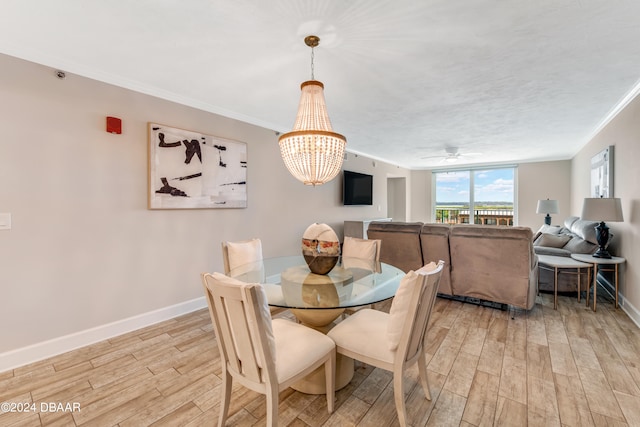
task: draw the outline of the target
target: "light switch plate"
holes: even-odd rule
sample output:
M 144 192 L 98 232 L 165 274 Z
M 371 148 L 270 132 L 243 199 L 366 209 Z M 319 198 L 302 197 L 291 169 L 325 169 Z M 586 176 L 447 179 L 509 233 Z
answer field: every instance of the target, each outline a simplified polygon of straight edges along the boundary
M 0 213 L 0 230 L 10 230 L 11 228 L 11 214 L 9 213 Z

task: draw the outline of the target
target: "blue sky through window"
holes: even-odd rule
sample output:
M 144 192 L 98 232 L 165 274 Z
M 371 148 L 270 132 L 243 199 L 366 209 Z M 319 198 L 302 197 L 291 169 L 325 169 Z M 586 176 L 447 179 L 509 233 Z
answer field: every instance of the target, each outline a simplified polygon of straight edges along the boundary
M 470 197 L 470 174 L 474 173 L 474 199 L 476 204 L 484 202 L 498 202 L 513 203 L 514 197 L 514 168 L 506 168 L 506 169 L 442 172 L 436 173 L 436 204 L 441 205 L 449 203 L 469 203 Z

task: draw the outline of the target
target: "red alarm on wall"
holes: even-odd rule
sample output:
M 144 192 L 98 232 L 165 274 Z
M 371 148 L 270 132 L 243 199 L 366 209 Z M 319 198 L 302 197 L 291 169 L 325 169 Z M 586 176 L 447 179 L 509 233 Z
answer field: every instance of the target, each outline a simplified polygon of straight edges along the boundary
M 121 119 L 114 117 L 107 116 L 106 119 L 106 128 L 107 132 L 115 134 L 121 134 L 122 132 L 122 126 Z

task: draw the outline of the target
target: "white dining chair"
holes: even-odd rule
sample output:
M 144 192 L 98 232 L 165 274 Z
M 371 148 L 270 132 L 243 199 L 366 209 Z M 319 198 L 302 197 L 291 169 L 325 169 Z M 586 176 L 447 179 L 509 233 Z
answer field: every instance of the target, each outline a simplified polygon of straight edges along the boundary
M 370 309 L 363 309 L 348 317 L 328 332 L 328 336 L 335 341 L 338 353 L 376 367 L 393 372 L 394 399 L 400 426 L 406 426 L 406 413 L 403 392 L 403 372 L 412 365 L 418 364 L 420 380 L 427 400 L 431 400 L 426 370 L 425 349 L 426 332 L 432 308 L 435 301 L 440 278 L 442 273 L 444 262 L 440 260 L 438 264 L 431 263 L 416 271 L 410 271 L 402 279 L 389 313 Z
M 328 413 L 332 413 L 334 408 L 336 351 L 334 342 L 322 333 L 285 319 L 271 319 L 264 289 L 259 283 L 249 284 L 218 273 L 202 273 L 202 279 L 222 362 L 222 380 L 219 425 L 224 427 L 228 414 L 233 379 L 252 390 L 266 395 L 267 426 L 278 426 L 279 392 L 305 377 L 316 369 L 324 365 Z
M 342 252 L 343 266 L 346 268 L 357 268 L 379 273 L 381 272 L 380 253 L 380 249 L 383 242 L 379 239 L 363 239 L 345 236 L 343 241 Z
M 382 242 L 380 239 L 363 239 L 346 236 L 345 235 L 342 248 L 342 259 L 343 267 L 349 269 L 354 275 L 354 280 L 360 280 L 373 272 L 380 273 L 381 271 L 380 253 Z M 376 308 L 374 303 L 368 306 L 358 307 L 351 307 L 344 310 L 343 317 L 350 315 L 366 307 Z
M 251 279 L 256 282 L 263 281 L 264 272 L 260 262 L 263 258 L 261 239 L 256 238 L 240 241 L 222 241 L 222 252 L 224 271 L 225 275 L 229 275 L 232 270 L 236 275 L 245 274 Z
M 265 279 L 265 272 L 262 262 L 263 258 L 261 238 L 238 241 L 222 241 L 222 253 L 224 270 L 224 274 L 229 276 L 232 271 L 234 277 L 239 278 L 242 276 L 242 281 L 264 283 Z M 288 309 L 277 307 L 270 307 L 270 312 L 272 316 L 280 315 Z

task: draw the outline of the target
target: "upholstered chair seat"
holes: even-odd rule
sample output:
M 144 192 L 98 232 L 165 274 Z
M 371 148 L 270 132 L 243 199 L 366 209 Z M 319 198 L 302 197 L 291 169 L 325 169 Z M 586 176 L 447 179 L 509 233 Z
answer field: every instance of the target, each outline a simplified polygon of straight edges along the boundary
M 286 319 L 272 319 L 273 332 L 276 339 L 276 368 L 277 378 L 279 383 L 284 383 L 291 379 L 296 377 L 307 369 L 309 365 L 315 363 L 318 358 L 318 354 L 327 354 L 335 349 L 335 343 L 325 335 L 320 333 L 310 333 L 315 331 L 305 326 Z M 309 351 L 310 347 L 314 349 L 314 352 Z
M 285 319 L 271 319 L 264 287 L 257 283 L 249 284 L 218 273 L 204 273 L 202 279 L 221 358 L 222 374 L 221 399 L 219 413 L 219 426 L 225 426 L 228 414 L 233 380 L 254 391 L 266 395 L 267 426 L 278 426 L 278 413 L 279 393 L 305 377 L 317 369 L 324 366 L 327 407 L 329 413 L 333 412 L 335 392 L 335 366 L 336 352 L 334 342 L 323 333 Z
M 440 261 L 437 265 L 431 263 L 415 272 L 410 270 L 402 280 L 392 303 L 389 313 L 368 309 L 363 309 L 348 317 L 329 331 L 328 336 L 335 341 L 338 353 L 376 367 L 393 372 L 394 398 L 399 422 L 401 426 L 407 425 L 404 397 L 404 380 L 403 375 L 407 368 L 417 363 L 421 383 L 426 399 L 431 400 L 426 370 L 425 347 L 426 332 L 432 308 L 435 301 L 439 283 L 442 273 L 444 262 Z
M 362 355 L 366 355 L 366 358 L 386 363 L 392 365 L 395 359 L 396 351 L 390 351 L 386 339 L 386 332 L 389 318 L 389 314 L 378 310 L 368 309 L 362 309 L 357 312 L 358 317 L 350 316 L 349 319 L 354 318 L 347 323 L 340 322 L 347 326 L 337 327 L 330 331 L 330 337 L 340 344 L 341 348 L 346 351 L 356 352 Z M 368 363 L 364 358 L 363 356 L 362 361 Z

